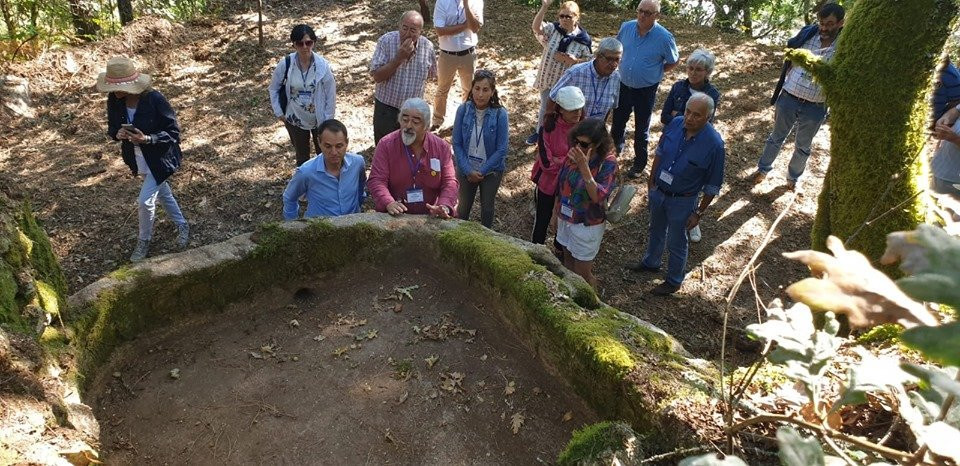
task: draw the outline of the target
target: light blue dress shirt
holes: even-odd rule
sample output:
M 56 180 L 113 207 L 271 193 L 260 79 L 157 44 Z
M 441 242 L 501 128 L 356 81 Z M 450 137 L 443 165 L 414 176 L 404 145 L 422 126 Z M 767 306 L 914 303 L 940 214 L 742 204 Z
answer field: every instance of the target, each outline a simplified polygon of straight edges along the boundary
M 632 20 L 623 23 L 616 38 L 623 44 L 623 50 L 622 60 L 619 68 L 621 82 L 626 86 L 637 89 L 651 86 L 658 83 L 662 80 L 664 72 L 664 66 L 676 63 L 680 58 L 674 37 L 667 29 L 657 23 L 642 37 L 638 35 L 637 20 Z
M 305 194 L 308 203 L 304 218 L 342 215 L 360 212 L 360 207 L 365 197 L 366 171 L 365 162 L 362 156 L 352 153 L 345 154 L 339 178 L 327 173 L 324 161 L 324 155 L 321 153 L 298 167 L 283 194 L 283 214 L 285 220 L 295 220 L 298 215 L 298 199 Z

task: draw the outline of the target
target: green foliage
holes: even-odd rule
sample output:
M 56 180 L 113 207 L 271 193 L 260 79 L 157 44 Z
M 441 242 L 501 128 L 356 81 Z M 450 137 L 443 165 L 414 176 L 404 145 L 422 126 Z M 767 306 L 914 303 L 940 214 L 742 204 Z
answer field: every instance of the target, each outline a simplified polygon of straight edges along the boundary
M 857 337 L 856 342 L 863 345 L 875 344 L 900 341 L 900 337 L 904 331 L 902 326 L 895 324 L 882 324 L 876 326 Z
M 758 324 L 751 324 L 746 327 L 747 334 L 752 338 L 766 342 L 776 342 L 777 346 L 769 355 L 770 362 L 784 366 L 786 375 L 803 383 L 808 396 L 815 398 L 822 378 L 828 368 L 827 364 L 834 357 L 844 339 L 836 337 L 839 326 L 838 321 L 828 312 L 823 329 L 815 329 L 813 322 L 813 314 L 806 305 L 797 304 L 786 310 L 775 306 L 768 309 L 768 321 Z
M 784 466 L 823 466 L 825 463 L 824 452 L 819 442 L 816 438 L 803 438 L 793 427 L 785 426 L 778 429 L 776 435 L 780 449 L 778 454 Z
M 904 332 L 901 338 L 904 344 L 919 351 L 926 357 L 938 363 L 953 366 L 960 366 L 960 322 L 954 322 L 949 324 L 933 327 L 916 327 Z

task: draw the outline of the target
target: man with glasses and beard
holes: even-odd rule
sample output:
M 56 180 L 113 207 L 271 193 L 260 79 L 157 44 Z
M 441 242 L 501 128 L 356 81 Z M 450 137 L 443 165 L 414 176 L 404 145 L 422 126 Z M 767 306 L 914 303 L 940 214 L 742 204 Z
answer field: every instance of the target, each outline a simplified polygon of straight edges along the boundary
M 456 215 L 459 187 L 453 162 L 451 145 L 428 130 L 431 119 L 431 108 L 422 98 L 409 98 L 401 105 L 399 119 L 400 129 L 385 136 L 376 147 L 367 186 L 377 211 L 397 216 L 404 214 L 426 214 L 445 219 Z
M 618 155 L 622 153 L 624 148 L 626 126 L 632 112 L 635 120 L 634 149 L 634 160 L 627 176 L 632 179 L 638 178 L 645 168 L 648 160 L 648 144 L 650 119 L 655 103 L 658 86 L 665 73 L 674 68 L 678 64 L 679 54 L 674 37 L 667 29 L 657 23 L 660 13 L 660 0 L 642 0 L 637 8 L 637 19 L 625 22 L 621 26 L 617 36 L 624 48 L 623 61 L 621 65 L 621 82 L 619 106 L 614 110 L 611 128 L 611 134 L 615 143 Z

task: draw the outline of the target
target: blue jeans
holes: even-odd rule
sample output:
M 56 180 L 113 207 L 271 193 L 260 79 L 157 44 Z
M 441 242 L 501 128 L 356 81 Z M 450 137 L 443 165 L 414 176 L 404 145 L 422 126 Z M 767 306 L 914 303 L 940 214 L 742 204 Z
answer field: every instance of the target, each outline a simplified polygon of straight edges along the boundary
M 688 241 L 686 227 L 686 222 L 696 208 L 698 196 L 676 197 L 669 197 L 658 189 L 650 191 L 648 201 L 650 213 L 650 220 L 647 250 L 642 260 L 644 266 L 658 268 L 662 265 L 662 257 L 665 246 L 669 251 L 669 256 L 667 273 L 665 279 L 670 284 L 679 286 L 685 278 L 685 266 L 688 254 Z
M 158 186 L 152 174 L 146 173 L 138 200 L 139 224 L 139 240 L 151 241 L 156 209 L 156 204 L 159 200 L 168 216 L 177 225 L 186 224 L 187 222 L 183 215 L 167 181 Z
M 656 94 L 659 84 L 641 88 L 632 88 L 620 83 L 619 105 L 614 109 L 611 127 L 611 135 L 615 144 L 618 156 L 624 149 L 626 125 L 632 112 L 635 118 L 634 153 L 634 159 L 631 171 L 640 172 L 645 168 L 648 160 L 648 146 L 650 121 L 656 98 Z
M 765 173 L 770 172 L 785 140 L 795 126 L 796 128 L 795 149 L 788 167 L 788 180 L 797 181 L 804 171 L 810 154 L 812 141 L 825 119 L 827 110 L 826 105 L 803 101 L 783 90 L 776 103 L 774 129 L 766 141 L 764 150 L 758 162 L 758 171 Z

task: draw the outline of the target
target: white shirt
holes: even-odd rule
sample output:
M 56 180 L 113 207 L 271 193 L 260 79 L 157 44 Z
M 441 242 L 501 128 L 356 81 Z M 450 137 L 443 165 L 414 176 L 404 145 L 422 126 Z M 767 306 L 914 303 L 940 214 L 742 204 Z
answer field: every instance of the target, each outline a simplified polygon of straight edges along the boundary
M 433 13 L 434 26 L 438 28 L 454 26 L 466 23 L 466 14 L 462 1 L 469 1 L 471 11 L 482 26 L 483 22 L 483 0 L 437 0 Z M 478 44 L 478 35 L 468 28 L 454 35 L 439 36 L 439 45 L 441 50 L 452 52 L 458 52 L 474 47 Z

